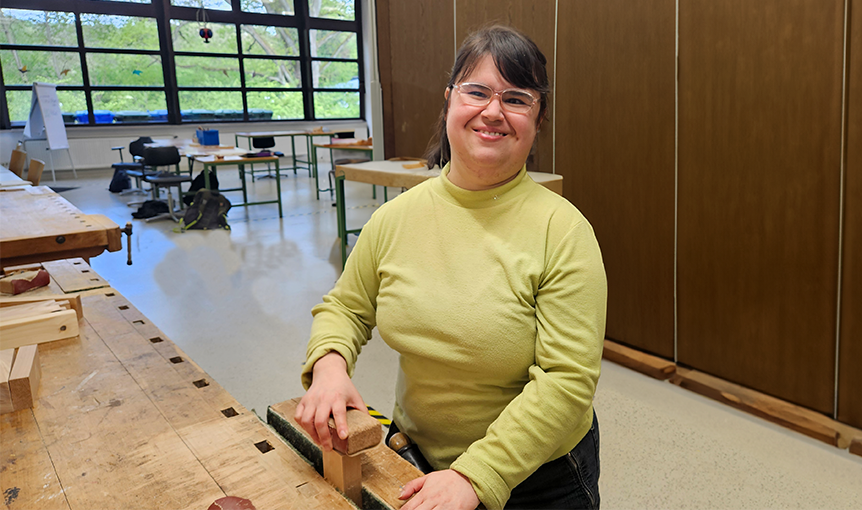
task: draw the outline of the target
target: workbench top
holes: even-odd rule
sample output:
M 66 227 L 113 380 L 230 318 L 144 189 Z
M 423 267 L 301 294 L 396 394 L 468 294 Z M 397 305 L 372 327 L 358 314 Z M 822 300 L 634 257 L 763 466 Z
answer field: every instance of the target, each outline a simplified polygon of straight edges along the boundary
M 0 416 L 0 492 L 8 509 L 107 509 L 122 508 L 207 509 L 216 500 L 230 495 L 248 499 L 259 509 L 289 508 L 330 510 L 354 508 L 255 415 L 242 406 L 114 288 L 102 286 L 82 292 L 84 316 L 79 323 L 80 337 L 39 344 L 42 379 L 33 407 Z M 74 266 L 80 275 L 95 276 L 80 259 Z M 55 292 L 64 292 L 62 285 L 52 285 Z

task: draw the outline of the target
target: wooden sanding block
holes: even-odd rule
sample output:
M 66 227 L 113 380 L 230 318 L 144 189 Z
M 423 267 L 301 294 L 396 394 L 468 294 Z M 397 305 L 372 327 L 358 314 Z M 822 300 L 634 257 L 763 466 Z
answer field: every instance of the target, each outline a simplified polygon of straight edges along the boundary
M 50 277 L 47 271 L 41 269 L 37 271 L 29 271 L 11 274 L 0 279 L 0 292 L 8 294 L 16 295 L 35 288 L 47 286 L 50 282 Z
M 333 449 L 341 453 L 348 455 L 353 455 L 364 450 L 378 445 L 382 439 L 382 429 L 379 422 L 374 418 L 369 415 L 367 411 L 354 409 L 349 409 L 346 416 L 347 420 L 347 425 L 349 433 L 347 439 L 341 439 L 336 432 L 334 419 L 330 416 L 329 423 L 329 429 L 332 439 Z

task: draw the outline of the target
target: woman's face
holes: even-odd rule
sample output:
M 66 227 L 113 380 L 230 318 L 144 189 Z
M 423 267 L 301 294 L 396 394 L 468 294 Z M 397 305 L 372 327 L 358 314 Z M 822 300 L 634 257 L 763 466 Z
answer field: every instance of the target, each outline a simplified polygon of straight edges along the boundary
M 451 149 L 450 181 L 457 186 L 469 190 L 483 190 L 502 185 L 515 177 L 527 159 L 537 132 L 537 119 L 540 104 L 536 103 L 525 115 L 502 110 L 499 96 L 495 96 L 487 106 L 466 105 L 456 88 L 445 91 L 450 101 L 445 125 Z M 501 76 L 491 56 L 486 55 L 481 58 L 472 72 L 461 78 L 459 83 L 481 83 L 496 91 L 516 88 Z M 540 95 L 532 90 L 527 90 L 537 99 Z

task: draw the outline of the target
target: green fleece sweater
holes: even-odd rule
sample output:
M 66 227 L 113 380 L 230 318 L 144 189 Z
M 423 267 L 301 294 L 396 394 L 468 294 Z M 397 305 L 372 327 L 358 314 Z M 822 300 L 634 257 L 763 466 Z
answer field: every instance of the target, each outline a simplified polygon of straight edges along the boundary
M 590 224 L 570 202 L 532 181 L 523 169 L 513 181 L 488 191 L 466 191 L 448 181 L 448 165 L 439 178 L 429 180 L 380 207 L 366 224 L 334 289 L 312 311 L 314 318 L 303 377 L 304 387 L 310 386 L 312 364 L 327 352 L 337 351 L 346 359 L 351 377 L 358 354 L 376 325 L 384 342 L 400 353 L 393 420 L 417 445 L 435 469 L 453 468 L 468 478 L 487 509 L 502 509 L 514 488 L 542 464 L 566 454 L 587 434 L 592 421 L 592 401 L 599 375 L 606 310 L 606 280 L 599 247 Z

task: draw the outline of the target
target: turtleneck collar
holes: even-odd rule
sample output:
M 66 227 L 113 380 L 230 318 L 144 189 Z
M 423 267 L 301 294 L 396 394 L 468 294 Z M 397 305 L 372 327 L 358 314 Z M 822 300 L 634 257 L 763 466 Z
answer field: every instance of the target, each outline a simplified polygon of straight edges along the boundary
M 476 191 L 466 190 L 455 185 L 448 178 L 450 167 L 448 162 L 443 168 L 439 179 L 435 179 L 432 185 L 435 192 L 446 200 L 463 207 L 470 208 L 482 208 L 495 206 L 506 202 L 526 191 L 524 187 L 518 187 L 523 181 L 528 180 L 525 164 L 515 178 L 500 186 L 485 190 Z

